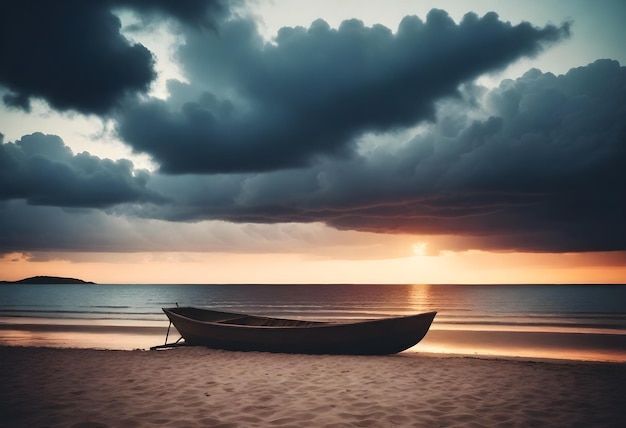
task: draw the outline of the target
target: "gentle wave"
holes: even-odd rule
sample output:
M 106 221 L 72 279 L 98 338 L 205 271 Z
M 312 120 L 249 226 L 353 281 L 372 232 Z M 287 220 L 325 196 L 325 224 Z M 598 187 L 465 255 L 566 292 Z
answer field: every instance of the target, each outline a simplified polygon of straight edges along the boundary
M 0 343 L 14 343 L 32 336 L 21 332 L 32 329 L 49 335 L 66 329 L 87 334 L 95 325 L 94 335 L 105 331 L 144 334 L 161 331 L 164 335 L 168 322 L 160 308 L 192 305 L 235 312 L 291 318 L 347 321 L 434 311 L 439 312 L 421 349 L 451 349 L 464 343 L 472 353 L 485 349 L 486 341 L 500 340 L 500 346 L 508 346 L 512 349 L 529 348 L 538 353 L 553 346 L 552 339 L 563 336 L 568 338 L 567 352 L 572 352 L 576 346 L 589 347 L 600 340 L 605 342 L 602 352 L 622 352 L 626 347 L 626 286 L 579 285 L 481 286 L 386 285 L 382 286 L 336 285 L 100 285 L 86 287 L 78 285 L 21 285 L 0 286 Z M 115 340 L 127 340 L 135 344 L 137 336 L 127 337 L 116 336 Z M 153 337 L 149 340 L 152 344 L 161 342 L 162 337 Z M 62 336 L 71 344 L 74 336 Z M 19 329 L 19 333 L 10 333 L 12 326 Z M 134 329 L 127 330 L 119 326 L 132 325 Z M 149 329 L 135 328 L 149 325 Z M 108 331 L 105 326 L 116 326 Z

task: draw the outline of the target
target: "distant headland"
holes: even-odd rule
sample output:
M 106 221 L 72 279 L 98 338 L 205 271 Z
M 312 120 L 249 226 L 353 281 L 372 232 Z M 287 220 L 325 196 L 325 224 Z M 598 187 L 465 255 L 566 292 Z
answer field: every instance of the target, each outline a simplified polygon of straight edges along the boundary
M 95 284 L 94 282 L 84 281 L 80 279 L 62 277 L 50 276 L 35 276 L 15 281 L 0 281 L 0 284 Z

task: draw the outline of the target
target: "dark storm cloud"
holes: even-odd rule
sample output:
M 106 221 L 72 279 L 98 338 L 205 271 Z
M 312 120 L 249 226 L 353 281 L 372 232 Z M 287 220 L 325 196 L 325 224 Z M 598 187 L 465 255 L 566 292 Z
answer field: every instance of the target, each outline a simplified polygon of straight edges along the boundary
M 366 27 L 358 20 L 345 21 L 337 30 L 318 20 L 308 28 L 282 28 L 274 44 L 265 44 L 251 21 L 222 19 L 228 12 L 217 3 L 191 2 L 199 13 L 188 14 L 177 3 L 162 1 L 104 1 L 98 2 L 66 1 L 42 6 L 30 15 L 16 3 L 1 8 L 13 11 L 13 21 L 0 12 L 0 83 L 14 91 L 3 98 L 7 106 L 28 109 L 30 97 L 42 97 L 57 109 L 101 113 L 115 110 L 118 134 L 137 151 L 150 154 L 161 166 L 161 173 L 137 172 L 129 161 L 109 161 L 85 153 L 74 155 L 58 137 L 35 134 L 0 146 L 0 250 L 83 250 L 88 251 L 149 250 L 154 243 L 144 237 L 171 233 L 166 227 L 150 225 L 142 237 L 131 234 L 141 222 L 137 217 L 184 222 L 207 220 L 256 223 L 319 222 L 344 230 L 455 236 L 443 249 L 481 249 L 561 252 L 626 250 L 626 168 L 626 69 L 614 61 L 602 60 L 559 76 L 533 70 L 490 91 L 467 84 L 483 73 L 503 68 L 520 57 L 530 56 L 568 35 L 569 26 L 536 28 L 528 24 L 513 25 L 499 21 L 496 14 L 468 15 L 457 25 L 443 11 L 432 11 L 425 22 L 411 16 L 404 19 L 395 34 L 383 26 Z M 178 58 L 190 83 L 169 82 L 170 99 L 139 101 L 125 96 L 144 92 L 154 76 L 152 57 L 144 47 L 131 44 L 119 34 L 120 22 L 110 11 L 117 7 L 133 8 L 147 20 L 172 16 L 187 23 Z M 397 135 L 419 122 L 424 124 L 414 136 L 398 142 Z M 214 28 L 220 18 L 219 31 L 198 31 L 198 27 Z M 48 227 L 40 220 L 48 215 L 55 225 Z M 119 217 L 84 207 L 105 208 Z M 19 44 L 6 35 L 20 34 Z
M 253 174 L 176 175 L 153 174 L 147 182 L 126 163 L 101 162 L 85 154 L 93 165 L 81 170 L 80 155 L 75 156 L 55 137 L 34 136 L 0 146 L 1 193 L 6 202 L 0 204 L 0 246 L 2 251 L 69 250 L 98 251 L 146 251 L 151 249 L 187 248 L 177 240 L 196 242 L 197 249 L 209 232 L 181 237 L 179 228 L 149 222 L 153 218 L 189 223 L 206 219 L 253 223 L 324 222 L 338 229 L 379 232 L 454 236 L 436 249 L 460 250 L 471 249 L 562 252 L 626 250 L 626 190 L 626 152 L 626 68 L 613 61 L 602 60 L 559 76 L 532 70 L 516 80 L 503 81 L 495 90 L 470 92 L 468 103 L 458 100 L 439 104 L 435 122 L 421 129 L 411 140 L 397 141 L 396 135 L 379 135 L 359 144 L 358 154 L 351 158 L 322 160 L 310 168 Z M 123 201 L 136 202 L 157 193 L 167 199 L 158 204 L 124 204 L 113 207 L 117 215 L 106 215 L 100 211 L 27 206 L 24 200 L 41 203 L 36 197 L 44 197 L 53 204 L 78 206 L 76 187 L 92 189 L 95 197 L 117 185 L 130 191 L 119 191 L 129 197 Z M 74 173 L 36 174 L 36 169 L 26 167 L 47 161 L 59 171 L 66 167 Z M 122 179 L 95 184 L 107 172 Z M 101 201 L 86 200 L 80 206 L 98 206 Z M 229 244 L 221 240 L 217 231 L 215 238 L 223 249 Z M 66 203 L 71 194 L 74 204 Z
M 323 156 L 341 156 L 351 153 L 354 138 L 368 131 L 385 131 L 408 126 L 434 117 L 434 103 L 443 97 L 456 95 L 459 84 L 507 65 L 521 57 L 534 55 L 546 45 L 569 35 L 569 26 L 536 28 L 525 22 L 515 26 L 499 20 L 494 12 L 481 17 L 468 13 L 458 25 L 444 11 L 432 10 L 424 23 L 418 17 L 405 17 L 396 33 L 380 25 L 367 27 L 359 20 L 344 21 L 337 30 L 319 19 L 308 28 L 282 28 L 273 44 L 264 44 L 253 22 L 232 19 L 222 24 L 219 33 L 189 31 L 178 55 L 181 64 L 190 80 L 190 84 L 170 83 L 171 98 L 169 102 L 156 100 L 127 107 L 119 118 L 118 130 L 121 137 L 138 151 L 150 153 L 160 164 L 161 170 L 168 173 L 254 172 L 308 166 Z M 184 93 L 202 94 L 193 98 L 185 100 Z
M 218 30 L 218 22 L 228 16 L 231 8 L 242 2 L 238 0 L 179 0 L 175 1 L 169 0 L 108 0 L 108 3 L 115 7 L 125 7 L 130 8 L 135 11 L 148 18 L 152 15 L 159 17 L 172 17 L 178 20 L 196 27 L 203 27 Z
M 96 207 L 100 208 L 127 202 L 162 202 L 163 198 L 145 187 L 150 177 L 147 171 L 134 170 L 131 162 L 127 160 L 114 161 L 93 156 L 86 152 L 74 155 L 59 137 L 37 133 L 23 137 L 15 142 L 3 144 L 0 134 L 0 200 L 23 199 L 34 205 L 50 205 L 66 207 Z
M 174 2 L 163 0 L 101 0 L 95 1 L 73 0 L 41 1 L 37 0 L 5 0 L 0 7 L 0 84 L 13 92 L 3 97 L 6 106 L 30 110 L 30 98 L 43 98 L 54 108 L 60 110 L 75 110 L 84 113 L 104 114 L 120 104 L 126 96 L 146 92 L 155 77 L 154 62 L 151 52 L 140 44 L 132 44 L 120 34 L 121 22 L 110 10 L 115 7 L 128 8 L 151 16 L 172 17 L 196 26 L 215 26 L 214 18 L 226 13 L 222 1 L 187 0 Z
M 437 122 L 406 143 L 386 146 L 382 144 L 351 159 L 329 159 L 308 169 L 249 175 L 185 176 L 155 176 L 152 184 L 176 201 L 157 215 L 173 220 L 223 219 L 228 221 L 268 223 L 321 221 L 340 229 L 393 233 L 454 235 L 466 238 L 458 249 L 474 248 L 553 252 L 626 250 L 626 167 L 626 68 L 613 61 L 601 60 L 558 77 L 532 69 L 519 79 L 506 81 L 483 96 L 486 108 L 484 120 L 470 120 L 468 106 L 443 104 L 438 112 Z

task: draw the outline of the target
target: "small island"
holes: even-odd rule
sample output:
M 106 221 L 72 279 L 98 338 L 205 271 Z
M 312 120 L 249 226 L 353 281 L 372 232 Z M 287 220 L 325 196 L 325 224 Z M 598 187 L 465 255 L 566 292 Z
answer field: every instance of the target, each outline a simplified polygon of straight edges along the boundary
M 0 284 L 95 284 L 94 282 L 84 281 L 80 279 L 62 277 L 50 276 L 35 276 L 15 281 L 0 281 Z

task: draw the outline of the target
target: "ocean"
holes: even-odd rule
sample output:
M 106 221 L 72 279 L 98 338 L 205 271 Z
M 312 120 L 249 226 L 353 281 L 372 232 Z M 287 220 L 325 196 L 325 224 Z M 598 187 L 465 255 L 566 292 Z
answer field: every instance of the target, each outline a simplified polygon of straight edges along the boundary
M 217 308 L 229 311 L 272 316 L 344 321 L 435 311 L 438 315 L 425 339 L 403 354 L 421 353 L 452 354 L 495 357 L 554 358 L 577 360 L 626 362 L 626 285 L 431 285 L 423 284 L 401 285 L 349 285 L 345 284 L 311 285 L 268 285 L 132 284 L 67 285 L 2 284 L 0 288 L 0 345 L 69 347 L 115 349 L 146 349 L 164 342 L 168 321 L 160 308 L 178 305 Z M 179 337 L 172 329 L 169 342 Z

